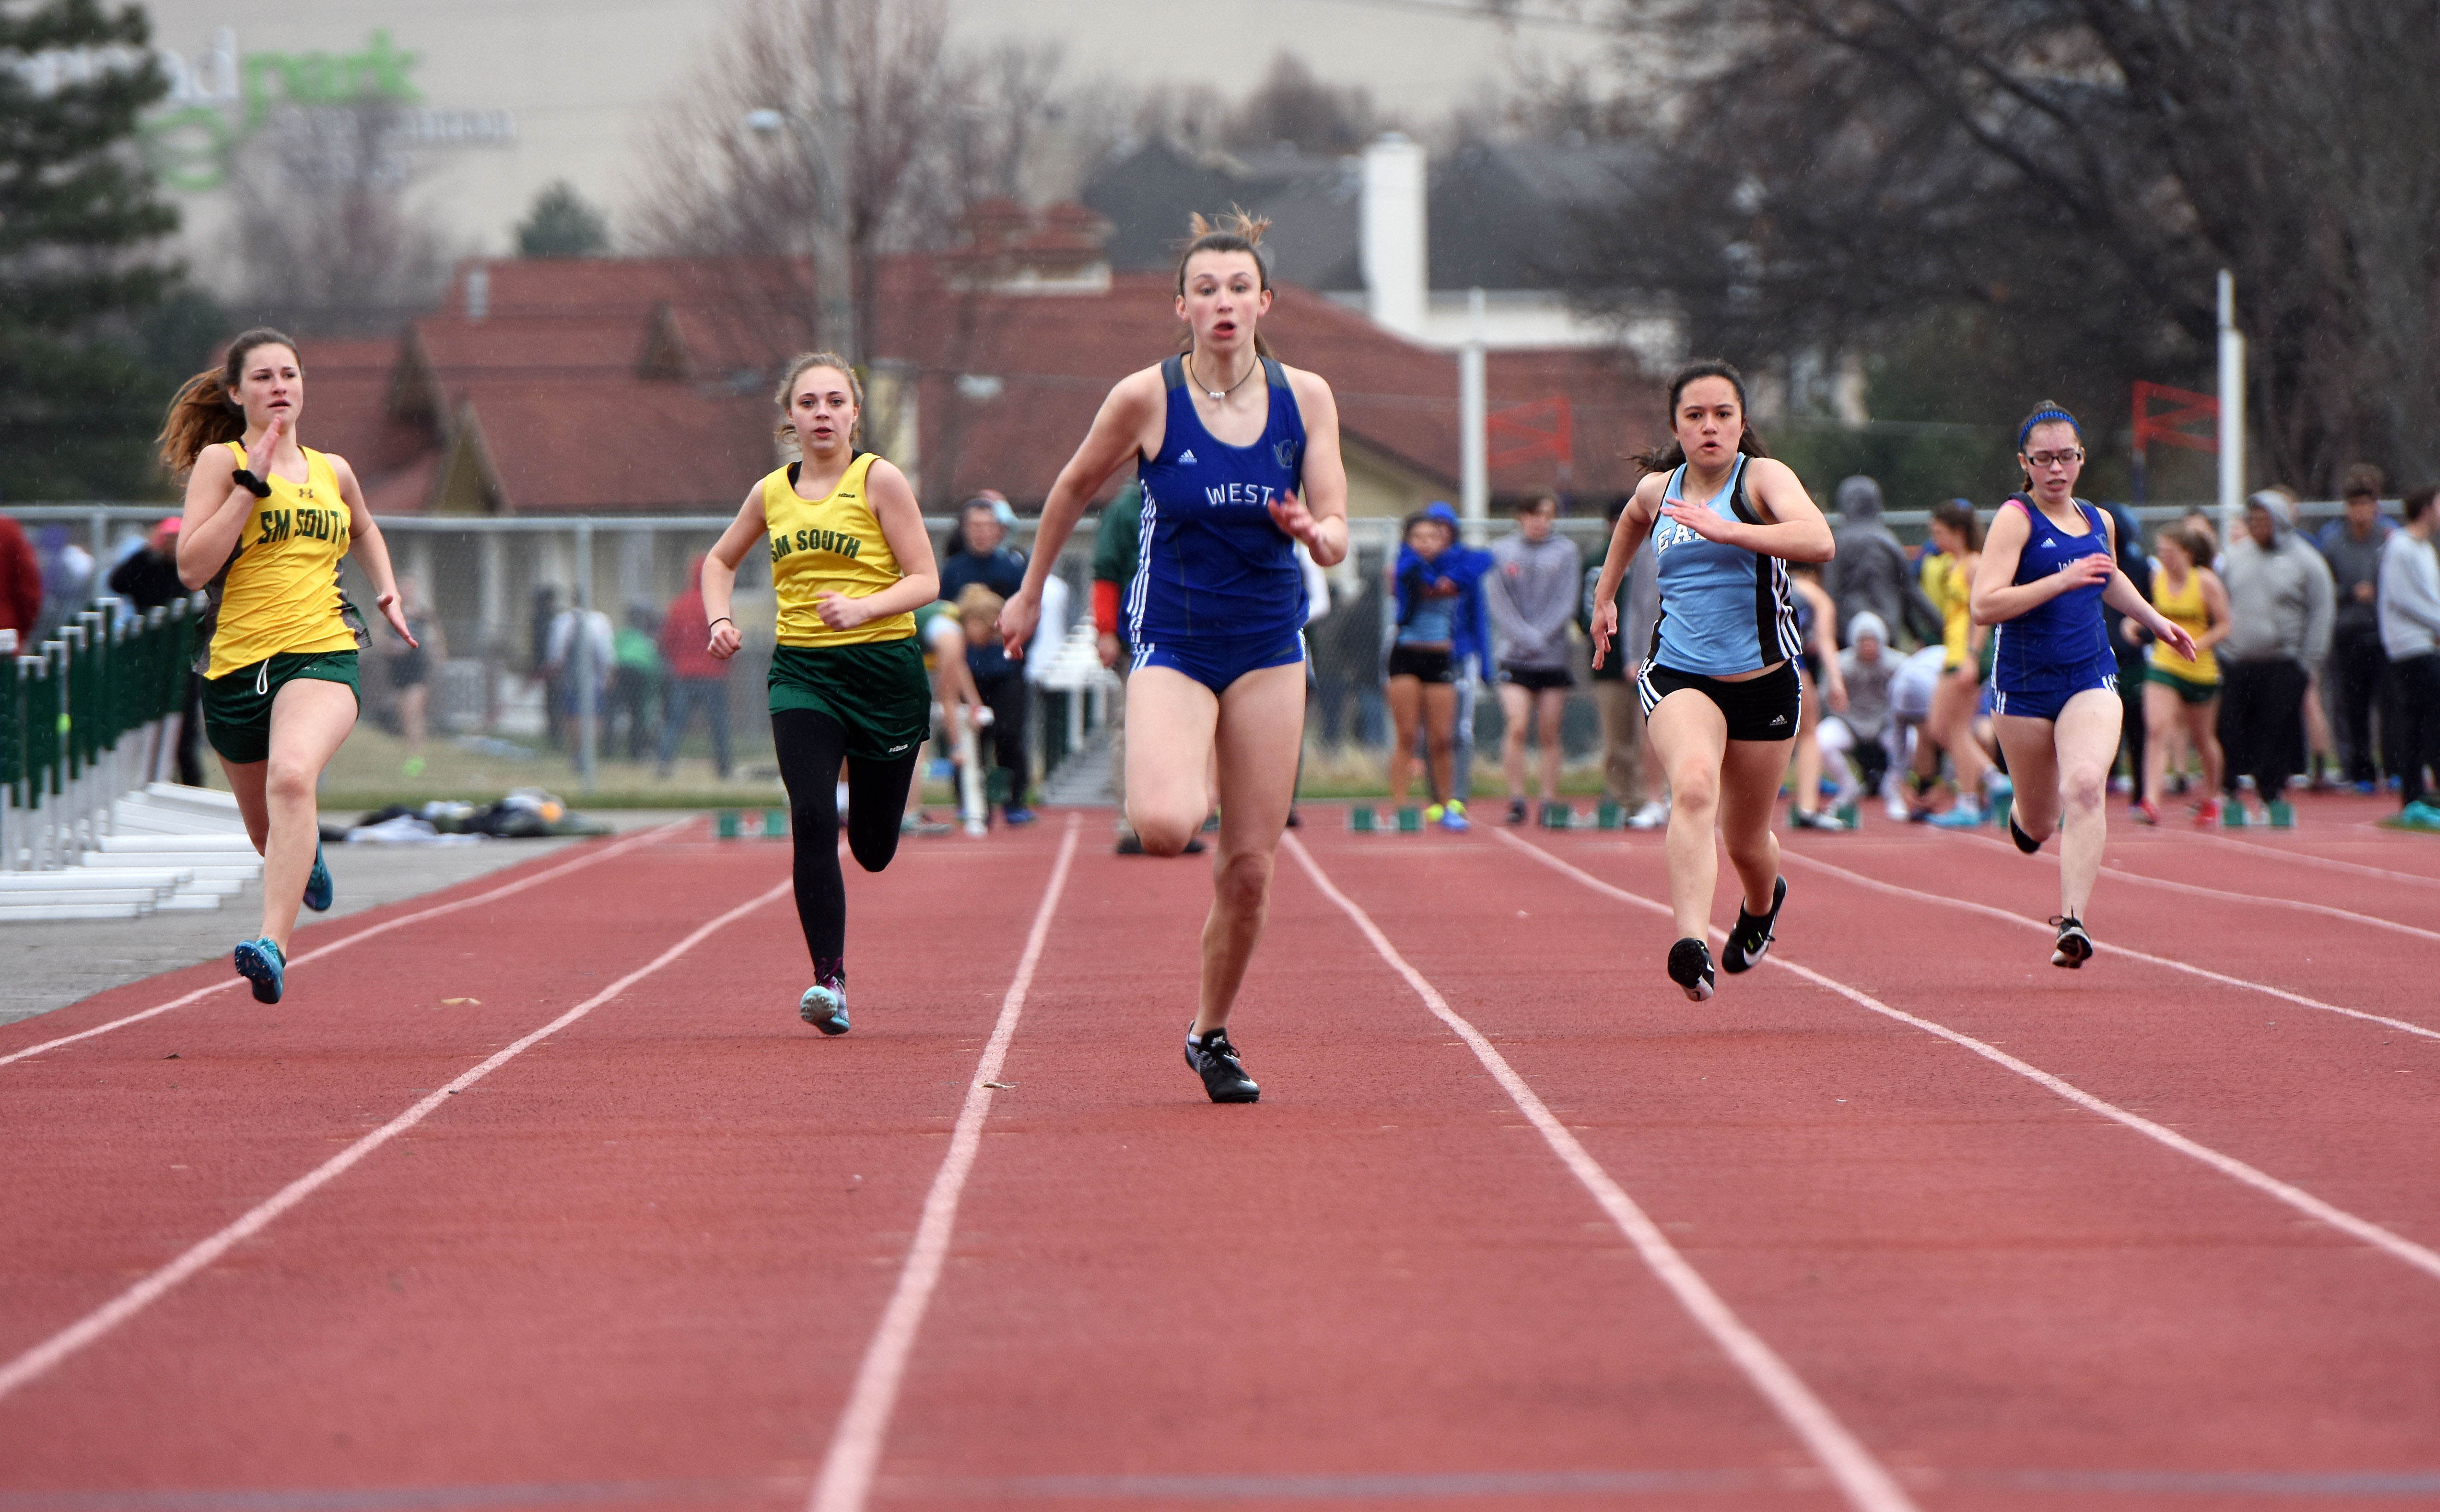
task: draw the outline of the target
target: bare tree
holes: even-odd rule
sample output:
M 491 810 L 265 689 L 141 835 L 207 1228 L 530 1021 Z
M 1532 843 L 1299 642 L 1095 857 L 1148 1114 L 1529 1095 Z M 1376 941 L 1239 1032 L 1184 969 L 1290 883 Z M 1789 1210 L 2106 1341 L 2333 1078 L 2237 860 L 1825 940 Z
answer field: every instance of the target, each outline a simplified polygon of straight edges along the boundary
M 409 199 L 417 170 L 402 109 L 392 102 L 368 97 L 345 106 L 283 106 L 237 151 L 231 185 L 238 214 L 231 253 L 242 273 L 241 313 L 305 331 L 343 335 L 384 330 L 428 306 L 446 281 L 450 252 L 444 237 Z
M 2358 456 L 2410 473 L 2440 468 L 2440 263 L 2429 229 L 2440 221 L 2440 95 L 2424 76 L 2440 50 L 2440 7 L 2342 0 L 2249 5 L 2209 0 L 1651 0 L 1623 14 L 1621 43 L 1642 70 L 1666 74 L 1679 90 L 1650 129 L 1665 150 L 1657 177 L 1600 227 L 1618 254 L 1618 283 L 1672 291 L 1699 344 L 1755 353 L 1871 345 L 1939 317 L 1975 345 L 1961 359 L 2016 370 L 2020 397 L 2069 386 L 2115 412 L 2126 379 L 2203 372 L 2215 316 L 2213 270 L 2234 269 L 2253 362 L 2253 427 L 2275 471 L 2298 485 L 2325 489 Z

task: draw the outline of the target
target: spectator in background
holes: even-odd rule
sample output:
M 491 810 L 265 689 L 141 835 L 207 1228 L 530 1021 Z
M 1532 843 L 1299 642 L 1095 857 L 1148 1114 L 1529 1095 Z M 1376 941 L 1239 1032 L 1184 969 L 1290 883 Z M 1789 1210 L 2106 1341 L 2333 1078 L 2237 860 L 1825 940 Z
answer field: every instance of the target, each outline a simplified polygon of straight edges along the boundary
M 176 570 L 176 545 L 183 520 L 175 514 L 158 523 L 146 540 L 143 548 L 120 560 L 107 581 L 111 591 L 142 613 L 189 596 Z M 201 673 L 188 669 L 176 756 L 176 781 L 188 786 L 204 787 L 206 779 L 202 757 Z M 14 531 L 21 545 L 25 538 L 12 522 L 0 516 L 0 584 L 6 581 L 7 535 Z M 34 573 L 33 611 L 40 613 L 39 572 Z M 27 547 L 27 560 L 31 565 L 32 552 Z M 0 600 L 0 613 L 7 613 L 7 604 Z
M 557 693 L 562 728 L 572 736 L 570 750 L 581 751 L 583 734 L 581 724 L 588 697 L 598 730 L 606 711 L 610 676 L 615 655 L 615 631 L 606 613 L 571 604 L 553 618 L 546 646 L 545 669 L 547 682 Z
M 656 641 L 654 611 L 647 605 L 629 605 L 625 623 L 615 635 L 609 707 L 605 715 L 604 745 L 614 745 L 620 720 L 625 720 L 627 756 L 631 761 L 642 761 L 652 720 L 652 704 L 664 672 Z
M 548 649 L 552 629 L 560 614 L 555 588 L 547 584 L 535 587 L 529 612 L 529 680 L 543 686 L 547 742 L 553 750 L 567 749 L 563 707 L 565 702 L 563 689 L 554 683 L 549 668 Z
M 729 662 L 712 656 L 709 649 L 710 631 L 700 586 L 705 557 L 699 553 L 689 562 L 684 588 L 670 603 L 660 629 L 659 647 L 666 673 L 663 720 L 657 753 L 656 776 L 669 779 L 676 751 L 695 710 L 702 710 L 713 747 L 716 770 L 721 782 L 728 781 L 732 768 L 727 675 Z
M 2378 777 L 2371 734 L 2371 711 L 2380 705 L 2387 667 L 2377 598 L 2384 546 L 2395 525 L 2379 512 L 2379 497 L 2386 481 L 2379 469 L 2359 463 L 2346 471 L 2343 495 L 2344 516 L 2325 524 L 2314 540 L 2331 571 L 2335 599 L 2332 642 L 2323 682 L 2343 778 L 2362 793 L 2374 792 Z
M 40 621 L 44 596 L 41 559 L 15 519 L 0 514 L 0 628 L 16 631 L 20 651 L 29 651 L 35 644 L 34 632 Z
M 1605 795 L 1626 810 L 1628 827 L 1641 830 L 1657 829 L 1667 823 L 1668 804 L 1647 790 L 1644 762 L 1645 725 L 1636 682 L 1648 657 L 1660 610 L 1657 566 L 1649 538 L 1633 558 L 1620 588 L 1617 607 L 1620 634 L 1619 653 L 1591 667 L 1589 680 L 1603 733 Z M 1579 626 L 1588 640 L 1603 561 L 1588 563 L 1583 580 Z M 1605 513 L 1612 531 L 1632 495 L 1615 496 Z
M 399 580 L 401 613 L 415 642 L 392 647 L 386 660 L 401 735 L 408 752 L 401 771 L 406 778 L 420 777 L 426 766 L 424 756 L 431 668 L 435 658 L 445 659 L 446 651 L 440 627 L 431 619 L 429 605 L 420 581 L 411 578 Z
M 2216 525 L 2210 511 L 2198 506 L 2186 510 L 2178 523 L 2197 536 L 2198 543 L 2209 547 L 2212 555 L 2209 562 L 2198 562 L 2224 576 L 2225 563 Z
M 1023 667 L 1006 654 L 997 621 L 1005 600 L 983 582 L 970 580 L 956 599 L 967 646 L 967 660 L 976 691 L 992 713 L 991 728 L 996 764 L 1007 774 L 1007 794 L 1002 803 L 1002 818 L 1014 827 L 1032 823 L 1035 816 L 1026 803 L 1031 783 L 1027 689 Z M 970 511 L 967 523 L 971 533 L 975 521 Z M 1050 643 L 1045 641 L 1046 655 L 1053 653 Z
M 2284 805 L 2288 782 L 2298 771 L 2305 753 L 2304 704 L 2314 668 L 2328 652 L 2334 617 L 2334 595 L 2329 568 L 2319 552 L 2294 533 L 2294 497 L 2282 488 L 2257 491 L 2247 503 L 2245 533 L 2227 544 L 2222 557 L 2231 627 L 2217 652 L 2224 685 L 2217 730 L 2228 766 L 2228 792 L 2242 804 L 2237 779 L 2250 777 L 2260 803 Z
M 1505 722 L 1503 770 L 1510 798 L 1508 822 L 1522 825 L 1527 817 L 1524 754 L 1529 723 L 1539 719 L 1540 792 L 1544 803 L 1556 801 L 1563 747 L 1561 727 L 1569 690 L 1572 687 L 1569 626 L 1582 596 L 1583 556 L 1574 543 L 1553 533 L 1559 501 L 1545 494 L 1518 508 L 1516 531 L 1493 544 L 1491 569 L 1481 579 L 1481 596 L 1491 622 L 1497 655 L 1498 689 Z
M 47 638 L 59 626 L 71 619 L 91 601 L 96 563 L 91 554 L 75 543 L 65 525 L 52 524 L 44 526 L 38 536 L 44 596 L 40 624 L 36 639 Z
M 1471 827 L 1462 802 L 1449 795 L 1456 711 L 1456 624 L 1470 596 L 1458 576 L 1463 572 L 1453 522 L 1426 511 L 1407 517 L 1402 546 L 1392 565 L 1397 630 L 1387 666 L 1387 694 L 1395 728 L 1387 770 L 1391 803 L 1403 804 L 1408 796 L 1419 731 L 1426 750 L 1426 776 L 1432 798 L 1426 819 L 1457 831 Z
M 2104 603 L 2105 625 L 2118 667 L 2118 691 L 2122 703 L 2121 748 L 2127 773 L 2119 791 L 2133 794 L 2135 808 L 2140 810 L 2146 755 L 2146 730 L 2143 691 L 2146 666 L 2143 631 L 2128 634 L 2126 615 Z M 2144 554 L 2143 526 L 2131 509 L 2122 503 L 2107 503 L 2099 506 L 2113 523 L 2119 568 L 2146 599 L 2150 598 L 2154 562 Z
M 1006 502 L 987 493 L 970 500 L 961 510 L 960 528 L 962 549 L 944 558 L 941 566 L 942 598 L 961 604 L 963 592 L 970 585 L 980 584 L 1004 600 L 1021 588 L 1028 563 L 1025 556 L 1006 544 L 1008 531 L 998 513 Z
M 1840 777 L 1838 801 L 1843 805 L 1882 792 L 1893 758 L 1888 738 L 1896 731 L 1892 716 L 1891 687 L 1898 663 L 1895 654 L 1888 649 L 1888 634 L 1878 615 L 1863 610 L 1844 627 L 1849 649 L 1839 654 L 1838 665 L 1845 693 L 1844 709 L 1823 716 L 1814 734 L 1819 749 L 1837 763 Z
M 2440 772 L 2440 554 L 2435 554 L 2433 536 L 2440 515 L 2433 488 L 2422 488 L 2404 500 L 2405 525 L 2392 533 L 2383 548 L 2377 596 L 2380 630 L 2388 661 L 2389 703 L 2383 714 L 2391 769 L 2399 778 L 2402 803 L 2399 823 L 2408 827 L 2440 831 L 2440 808 L 2426 800 L 2425 768 Z
M 1907 550 L 1883 521 L 1884 498 L 1875 479 L 1857 474 L 1840 482 L 1834 498 L 1841 522 L 1834 532 L 1837 555 L 1823 571 L 1822 583 L 1836 608 L 1834 630 L 1842 631 L 1858 613 L 1873 613 L 1886 628 L 1905 628 L 1923 643 L 1940 638 L 1943 627 L 1939 613 L 1925 596 Z
M 1800 643 L 1805 649 L 1798 664 L 1800 686 L 1799 725 L 1790 771 L 1793 793 L 1789 822 L 1794 828 L 1839 831 L 1846 827 L 1835 816 L 1819 811 L 1823 760 L 1818 732 L 1822 713 L 1843 711 L 1849 702 L 1837 641 L 1840 627 L 1832 624 L 1833 605 L 1821 581 L 1820 565 L 1810 562 L 1788 563 Z
M 1440 568 L 1461 586 L 1463 597 L 1453 617 L 1453 685 L 1455 692 L 1448 798 L 1462 816 L 1470 798 L 1474 765 L 1477 697 L 1483 679 L 1490 675 L 1494 643 L 1490 619 L 1481 592 L 1481 581 L 1493 565 L 1490 552 L 1466 545 L 1458 515 L 1445 502 L 1435 502 L 1425 512 L 1448 526 L 1453 543 Z

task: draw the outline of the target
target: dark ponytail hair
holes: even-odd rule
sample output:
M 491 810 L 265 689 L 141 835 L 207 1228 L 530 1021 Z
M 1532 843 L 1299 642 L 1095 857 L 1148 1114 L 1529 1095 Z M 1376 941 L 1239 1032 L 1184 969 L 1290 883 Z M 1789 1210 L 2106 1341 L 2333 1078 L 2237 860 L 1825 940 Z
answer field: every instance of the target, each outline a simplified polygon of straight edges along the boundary
M 242 408 L 234 396 L 240 387 L 246 359 L 255 348 L 277 344 L 296 352 L 296 343 L 286 333 L 264 326 L 243 331 L 231 343 L 222 366 L 198 373 L 182 386 L 170 403 L 162 431 L 156 438 L 162 464 L 172 475 L 187 472 L 208 446 L 242 439 L 246 430 Z
M 2018 454 L 2022 456 L 2032 430 L 2040 424 L 2066 423 L 2075 432 L 2078 447 L 2083 450 L 2086 445 L 2080 424 L 2072 414 L 2054 400 L 2044 400 L 2020 423 L 2018 441 Z M 2030 471 L 2020 467 L 2025 488 L 2029 493 L 2035 483 Z
M 1257 267 L 1261 293 L 1272 292 L 1268 267 L 1258 247 L 1272 222 L 1234 205 L 1215 225 L 1196 211 L 1190 218 L 1191 238 L 1178 258 L 1175 278 L 1177 294 L 1182 298 L 1186 291 L 1188 262 L 1199 253 L 1244 253 L 1251 257 Z M 1270 358 L 1273 352 L 1257 327 L 1253 343 L 1258 357 Z M 1180 351 L 1192 350 L 1193 333 L 1191 328 L 1181 339 Z
M 1978 552 L 1982 548 L 1983 533 L 1977 510 L 1970 501 L 1960 498 L 1944 501 L 1933 507 L 1929 514 L 1933 522 L 1947 525 L 1960 536 L 1969 551 Z
M 1742 427 L 1736 450 L 1747 456 L 1767 458 L 1768 452 L 1750 423 L 1746 384 L 1737 367 L 1723 360 L 1713 359 L 1688 363 L 1674 375 L 1668 390 L 1668 418 L 1671 438 L 1666 442 L 1627 457 L 1645 472 L 1665 471 L 1682 465 L 1686 459 L 1682 445 L 1674 436 L 1676 409 L 1684 388 L 1693 382 L 1707 378 L 1722 378 L 1731 383 L 1736 394 Z

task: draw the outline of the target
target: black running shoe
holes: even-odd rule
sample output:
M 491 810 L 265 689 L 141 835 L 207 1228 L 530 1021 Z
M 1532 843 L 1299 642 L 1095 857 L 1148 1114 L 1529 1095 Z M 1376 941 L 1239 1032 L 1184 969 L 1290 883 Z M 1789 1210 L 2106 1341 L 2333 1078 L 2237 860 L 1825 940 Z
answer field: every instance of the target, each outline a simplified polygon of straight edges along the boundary
M 2055 947 L 2052 959 L 2053 966 L 2071 969 L 2079 969 L 2094 952 L 2093 943 L 2081 921 L 2072 916 L 2053 916 L 2050 921 L 2057 931 Z
M 1733 974 L 1745 971 L 1764 957 L 1772 940 L 1776 918 L 1785 900 L 1786 885 L 1784 875 L 1775 881 L 1771 907 L 1767 915 L 1757 916 L 1747 912 L 1741 901 L 1737 921 L 1726 939 L 1721 968 Z
M 2028 835 L 2018 824 L 2015 818 L 2012 803 L 2007 817 L 2007 825 L 2012 840 L 2020 852 L 2031 856 L 2038 851 L 2043 842 Z
M 1715 980 L 1713 968 L 1708 946 L 1703 940 L 1686 936 L 1674 943 L 1668 960 L 1668 971 L 1671 978 L 1684 989 L 1691 1002 L 1705 1002 L 1713 995 Z
M 1225 1027 L 1199 1038 L 1190 1033 L 1186 1040 L 1185 1056 L 1188 1064 L 1202 1077 L 1208 1095 L 1213 1103 L 1252 1103 L 1259 1100 L 1260 1087 L 1246 1074 L 1235 1047 L 1229 1042 Z

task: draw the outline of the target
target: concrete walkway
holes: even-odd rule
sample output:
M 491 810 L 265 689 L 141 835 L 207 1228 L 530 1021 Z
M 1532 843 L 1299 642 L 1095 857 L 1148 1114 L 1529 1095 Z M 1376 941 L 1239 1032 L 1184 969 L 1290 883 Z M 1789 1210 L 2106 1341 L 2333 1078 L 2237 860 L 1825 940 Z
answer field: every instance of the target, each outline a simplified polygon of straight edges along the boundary
M 258 933 L 262 904 L 258 881 L 207 913 L 163 912 L 136 919 L 0 924 L 0 1023 L 13 1023 L 70 1005 L 99 991 L 210 959 L 225 959 L 234 944 Z M 327 916 L 306 915 L 306 920 L 332 918 L 432 893 L 568 847 L 574 839 L 493 841 L 466 846 L 326 845 L 325 855 L 335 884 L 335 904 Z M 677 810 L 580 810 L 624 832 L 683 817 Z M 330 817 L 351 822 L 352 813 Z

